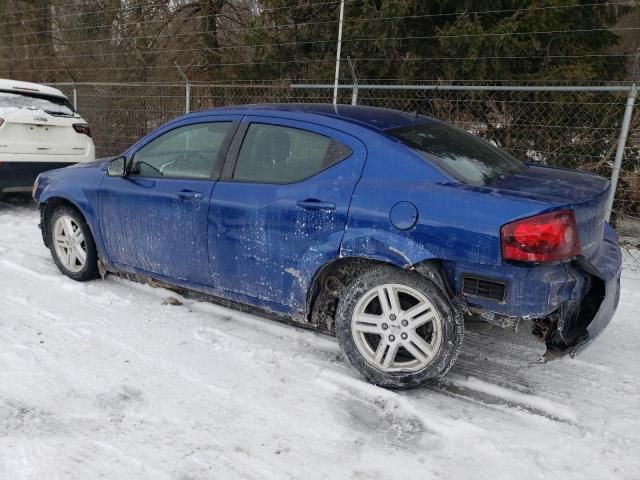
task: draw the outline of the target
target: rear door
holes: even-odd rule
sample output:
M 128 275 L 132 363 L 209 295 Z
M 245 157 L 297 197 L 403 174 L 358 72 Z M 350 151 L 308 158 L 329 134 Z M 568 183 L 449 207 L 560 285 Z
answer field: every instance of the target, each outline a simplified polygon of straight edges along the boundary
M 285 311 L 304 310 L 307 287 L 313 275 L 324 263 L 338 255 L 353 189 L 360 177 L 366 157 L 366 149 L 360 141 L 343 132 L 313 124 L 290 120 L 256 116 L 244 118 L 231 150 L 237 152 L 225 165 L 223 176 L 213 192 L 209 214 L 209 252 L 212 277 L 217 288 L 238 294 L 253 297 L 267 303 L 285 305 Z
M 207 216 L 209 200 L 220 171 L 225 154 L 240 117 L 224 116 L 170 126 L 154 135 L 138 147 L 130 159 L 130 174 L 125 177 L 105 177 L 100 190 L 100 222 L 106 250 L 111 262 L 169 278 L 206 285 L 210 284 L 207 249 Z

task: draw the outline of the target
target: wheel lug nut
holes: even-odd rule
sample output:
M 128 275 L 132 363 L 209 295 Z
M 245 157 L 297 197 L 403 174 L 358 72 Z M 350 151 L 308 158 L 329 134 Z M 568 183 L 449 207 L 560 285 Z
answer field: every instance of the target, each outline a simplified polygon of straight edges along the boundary
M 393 342 L 395 340 L 395 336 L 394 335 L 390 335 L 389 337 L 389 341 Z
M 409 337 L 408 336 L 406 333 L 402 333 L 401 336 L 402 339 L 405 340 Z
M 382 329 L 385 330 L 387 330 L 389 327 L 387 323 L 383 323 L 382 325 Z
M 408 322 L 405 318 L 405 320 L 402 320 L 401 325 L 405 327 L 408 326 Z
M 395 314 L 392 314 L 388 317 L 393 321 L 397 319 L 395 318 L 397 318 Z

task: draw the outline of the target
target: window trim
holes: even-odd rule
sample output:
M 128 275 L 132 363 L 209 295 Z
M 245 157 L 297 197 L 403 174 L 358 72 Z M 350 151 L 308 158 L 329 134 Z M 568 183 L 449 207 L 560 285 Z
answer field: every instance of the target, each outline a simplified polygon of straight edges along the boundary
M 294 185 L 306 181 L 347 160 L 356 153 L 353 147 L 342 141 L 337 140 L 335 137 L 296 125 L 287 124 L 287 122 L 293 123 L 298 121 L 292 119 L 267 117 L 261 118 L 253 117 L 248 120 L 244 120 L 238 129 L 231 145 L 229 149 L 223 170 L 219 180 L 227 182 L 266 185 Z M 321 169 L 306 177 L 292 182 L 281 182 L 235 179 L 233 176 L 238 160 L 241 148 L 244 143 L 248 130 L 252 124 L 257 124 L 268 125 L 298 130 L 327 138 L 331 141 L 343 145 L 349 149 L 351 153 L 346 157 Z
M 213 180 L 219 180 L 226 161 L 227 155 L 238 128 L 241 123 L 241 119 L 232 119 L 226 118 L 214 119 L 210 117 L 207 119 L 198 119 L 192 122 L 177 124 L 160 132 L 148 141 L 138 147 L 134 152 L 130 154 L 127 160 L 127 177 L 155 180 L 161 179 L 168 180 L 210 181 Z M 220 147 L 211 175 L 207 177 L 169 176 L 149 177 L 131 173 L 131 169 L 134 164 L 136 155 L 144 148 L 169 133 L 180 128 L 211 123 L 229 123 L 230 127 Z

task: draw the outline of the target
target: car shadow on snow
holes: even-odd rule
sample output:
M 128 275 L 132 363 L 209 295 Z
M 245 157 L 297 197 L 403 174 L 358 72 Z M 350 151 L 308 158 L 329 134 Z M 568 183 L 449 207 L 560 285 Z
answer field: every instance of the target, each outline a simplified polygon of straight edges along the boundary
M 0 211 L 9 209 L 17 207 L 31 207 L 35 208 L 36 204 L 29 193 L 0 193 Z

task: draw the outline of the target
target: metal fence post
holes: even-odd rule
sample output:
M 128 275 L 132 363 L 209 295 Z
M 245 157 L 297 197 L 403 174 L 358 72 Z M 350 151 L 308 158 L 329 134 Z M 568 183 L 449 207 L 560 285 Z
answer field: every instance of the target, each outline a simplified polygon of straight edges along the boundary
M 190 113 L 191 95 L 191 84 L 188 80 L 185 84 L 185 112 L 186 114 Z
M 611 215 L 614 201 L 626 143 L 630 126 L 634 105 L 637 94 L 636 84 L 633 84 L 628 95 L 621 129 L 611 176 L 611 188 L 606 208 L 606 218 L 609 222 Z
M 179 74 L 185 82 L 185 112 L 186 114 L 190 113 L 191 95 L 191 83 L 189 79 L 183 70 L 177 62 L 174 62 Z
M 606 220 L 610 221 L 612 211 L 618 183 L 625 148 L 631 121 L 634 106 L 637 95 L 636 83 L 635 83 L 640 57 L 640 49 L 637 49 L 632 75 L 633 82 L 628 94 L 624 115 L 619 138 L 610 182 L 611 182 L 610 192 L 606 207 Z
M 355 71 L 355 69 L 350 56 L 347 56 L 347 58 L 352 78 L 353 82 L 352 93 L 352 105 L 357 105 L 358 93 L 358 82 L 357 77 Z
M 78 109 L 78 108 L 77 89 L 75 84 L 74 83 L 73 90 L 73 106 L 75 111 L 79 110 Z
M 344 11 L 345 1 L 341 0 L 340 4 L 339 23 L 338 37 L 337 44 L 336 57 L 335 76 L 334 87 L 333 100 L 333 104 L 336 105 L 337 104 L 338 94 L 339 74 L 340 70 L 340 61 L 342 41 L 342 37 L 344 16 Z

